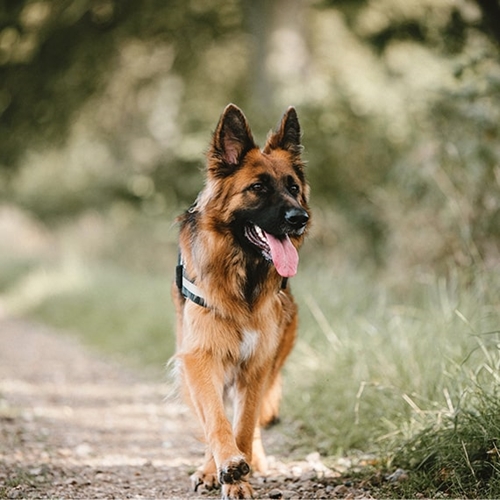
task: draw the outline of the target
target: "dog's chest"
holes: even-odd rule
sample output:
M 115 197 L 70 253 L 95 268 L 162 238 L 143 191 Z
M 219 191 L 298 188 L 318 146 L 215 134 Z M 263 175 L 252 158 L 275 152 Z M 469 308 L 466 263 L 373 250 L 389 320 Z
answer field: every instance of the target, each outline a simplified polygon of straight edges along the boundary
M 254 329 L 246 329 L 242 331 L 239 346 L 239 352 L 235 353 L 234 359 L 236 363 L 226 366 L 224 384 L 226 389 L 232 386 L 237 378 L 238 378 L 241 371 L 245 371 L 250 365 L 254 366 L 255 359 L 261 340 L 261 333 Z
M 239 358 L 240 362 L 246 362 L 252 358 L 255 354 L 260 340 L 260 334 L 257 330 L 247 329 L 242 332 L 242 335 L 240 345 L 240 349 Z

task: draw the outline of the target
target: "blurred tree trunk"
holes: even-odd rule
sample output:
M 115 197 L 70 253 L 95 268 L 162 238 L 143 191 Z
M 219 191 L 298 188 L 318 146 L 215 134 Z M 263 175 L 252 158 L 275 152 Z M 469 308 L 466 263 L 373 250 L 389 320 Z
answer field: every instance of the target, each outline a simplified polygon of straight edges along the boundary
M 273 101 L 273 87 L 267 65 L 267 56 L 271 46 L 271 40 L 273 28 L 272 15 L 273 11 L 272 7 L 272 3 L 267 0 L 242 0 L 245 26 L 251 37 L 250 45 L 252 49 L 251 56 L 249 63 L 249 83 L 250 95 L 248 99 L 254 111 L 259 117 L 265 114 L 267 110 L 272 107 Z
M 255 113 L 264 120 L 272 119 L 272 115 L 279 103 L 279 92 L 284 86 L 300 82 L 306 63 L 304 34 L 305 18 L 305 7 L 304 0 L 242 0 L 246 29 L 251 37 L 252 53 L 249 65 L 249 94 L 248 99 Z

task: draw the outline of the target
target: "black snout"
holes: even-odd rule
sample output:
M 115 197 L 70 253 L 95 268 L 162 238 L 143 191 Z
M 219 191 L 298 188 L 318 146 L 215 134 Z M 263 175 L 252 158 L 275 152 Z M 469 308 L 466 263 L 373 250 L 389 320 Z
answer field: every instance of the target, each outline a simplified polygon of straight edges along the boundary
M 288 209 L 285 213 L 285 220 L 290 226 L 293 230 L 298 230 L 304 227 L 309 220 L 309 216 L 305 210 L 301 208 L 294 207 Z

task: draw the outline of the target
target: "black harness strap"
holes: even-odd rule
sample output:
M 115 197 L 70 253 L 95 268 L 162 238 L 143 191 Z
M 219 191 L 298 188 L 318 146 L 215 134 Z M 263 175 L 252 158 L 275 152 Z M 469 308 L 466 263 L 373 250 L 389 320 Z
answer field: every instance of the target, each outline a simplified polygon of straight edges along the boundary
M 201 293 L 201 291 L 186 275 L 184 266 L 181 255 L 179 252 L 178 262 L 176 269 L 176 284 L 179 290 L 184 297 L 203 307 L 208 307 L 204 298 Z M 287 288 L 288 278 L 283 278 L 281 284 L 281 289 L 284 290 Z
M 201 294 L 201 292 L 197 286 L 191 281 L 187 278 L 182 260 L 182 257 L 179 252 L 178 263 L 176 269 L 176 284 L 179 290 L 184 297 L 203 307 L 207 307 L 206 301 Z

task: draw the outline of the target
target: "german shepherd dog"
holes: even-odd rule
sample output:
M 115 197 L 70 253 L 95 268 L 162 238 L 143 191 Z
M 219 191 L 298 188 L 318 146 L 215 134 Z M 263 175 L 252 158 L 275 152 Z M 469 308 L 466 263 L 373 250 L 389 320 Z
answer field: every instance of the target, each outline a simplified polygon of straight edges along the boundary
M 178 220 L 180 225 L 179 260 L 173 294 L 177 315 L 177 347 L 175 359 L 185 395 L 201 422 L 207 447 L 205 464 L 190 477 L 195 491 L 201 486 L 210 489 L 221 486 L 223 498 L 252 498 L 253 491 L 248 481 L 251 469 L 264 472 L 267 465 L 259 430 L 277 420 L 281 395 L 281 369 L 294 344 L 297 324 L 297 309 L 286 280 L 297 272 L 298 250 L 302 243 L 309 223 L 308 192 L 301 155 L 300 128 L 295 108 L 289 107 L 275 131 L 270 134 L 262 151 L 255 143 L 246 118 L 238 107 L 230 103 L 225 109 L 217 125 L 208 153 L 205 185 L 194 203 Z M 225 414 L 224 398 L 229 389 L 233 396 L 232 424 Z

